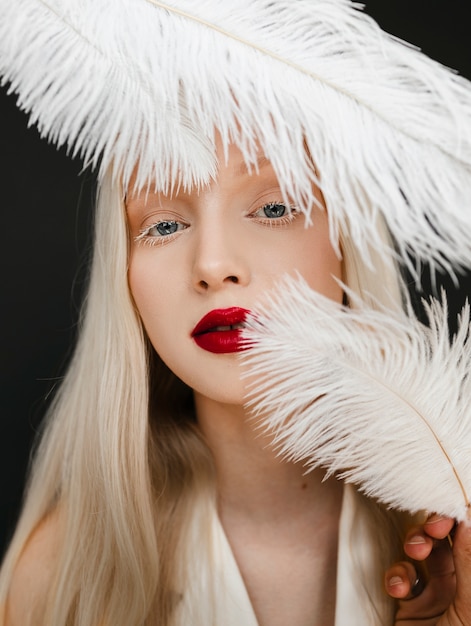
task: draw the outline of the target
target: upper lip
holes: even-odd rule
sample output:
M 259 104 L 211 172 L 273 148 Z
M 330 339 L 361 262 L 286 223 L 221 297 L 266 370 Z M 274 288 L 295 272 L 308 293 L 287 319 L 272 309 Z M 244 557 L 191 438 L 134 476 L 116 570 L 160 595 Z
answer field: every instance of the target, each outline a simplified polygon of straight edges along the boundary
M 204 333 L 221 326 L 231 326 L 243 323 L 245 320 L 249 311 L 246 309 L 238 307 L 232 307 L 224 309 L 216 309 L 209 312 L 197 323 L 191 334 L 193 336 Z

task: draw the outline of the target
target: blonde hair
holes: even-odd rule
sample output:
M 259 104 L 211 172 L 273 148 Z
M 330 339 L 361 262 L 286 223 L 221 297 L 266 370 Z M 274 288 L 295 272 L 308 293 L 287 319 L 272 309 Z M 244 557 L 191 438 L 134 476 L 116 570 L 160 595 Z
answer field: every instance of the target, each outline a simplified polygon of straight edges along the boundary
M 174 608 L 183 589 L 196 609 L 191 624 L 201 626 L 213 623 L 210 610 L 213 589 L 202 591 L 188 573 L 189 549 L 200 564 L 200 580 L 211 581 L 211 565 L 208 553 L 211 514 L 215 509 L 215 483 L 211 457 L 195 426 L 191 391 L 165 367 L 148 343 L 128 287 L 128 236 L 123 199 L 119 186 L 108 175 L 103 181 L 99 194 L 95 226 L 94 252 L 79 341 L 71 364 L 49 412 L 31 471 L 23 511 L 2 568 L 0 580 L 0 604 L 6 601 L 13 571 L 25 544 L 39 523 L 54 510 L 60 510 L 63 538 L 47 605 L 44 624 L 94 626 L 101 624 L 120 626 L 155 624 L 166 626 L 176 623 Z M 396 268 L 378 257 L 376 271 L 366 268 L 352 241 L 342 238 L 346 282 L 361 295 L 369 293 L 388 305 L 401 298 Z M 201 540 L 189 542 L 194 533 Z M 198 604 L 207 606 L 198 613 Z
M 389 510 L 379 503 L 357 493 L 363 509 L 368 512 L 368 534 L 375 548 L 374 555 L 375 563 L 368 563 L 368 571 L 364 571 L 365 563 L 356 563 L 357 578 L 351 582 L 363 593 L 358 597 L 368 597 L 370 601 L 369 607 L 373 622 L 379 626 L 392 625 L 395 620 L 396 605 L 384 592 L 382 575 L 393 562 L 403 558 L 402 543 L 406 525 L 411 522 L 409 516 L 403 512 Z M 393 243 L 383 220 L 378 216 L 375 228 L 381 243 L 391 248 L 391 256 L 386 256 L 377 248 L 370 248 L 367 252 L 369 263 L 365 263 L 364 258 L 348 233 L 340 232 L 340 245 L 343 255 L 343 282 L 371 308 L 385 307 L 394 310 L 403 309 L 409 298 L 406 286 L 401 276 L 400 270 L 394 259 Z

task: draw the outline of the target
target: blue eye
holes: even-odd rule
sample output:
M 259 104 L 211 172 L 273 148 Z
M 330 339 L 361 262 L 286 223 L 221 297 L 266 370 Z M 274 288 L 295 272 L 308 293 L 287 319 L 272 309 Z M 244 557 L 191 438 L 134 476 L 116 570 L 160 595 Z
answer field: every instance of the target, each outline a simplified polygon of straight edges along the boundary
M 263 206 L 261 210 L 263 211 L 264 215 L 268 218 L 278 218 L 282 217 L 288 213 L 288 210 L 285 204 L 277 202 L 272 202 Z
M 265 204 L 256 210 L 252 215 L 252 217 L 257 218 L 262 221 L 275 223 L 272 225 L 284 224 L 294 219 L 297 213 L 295 208 L 281 201 L 279 202 L 270 202 Z
M 162 220 L 151 225 L 142 230 L 140 234 L 135 239 L 136 242 L 143 242 L 151 244 L 159 242 L 163 242 L 167 240 L 171 240 L 173 235 L 185 229 L 189 226 L 177 220 Z
M 149 237 L 159 238 L 163 238 L 167 237 L 187 228 L 187 226 L 181 222 L 174 220 L 163 220 L 150 226 L 144 231 L 143 235 Z
M 162 236 L 170 235 L 177 232 L 179 226 L 178 222 L 174 221 L 163 221 L 156 224 L 149 230 L 149 234 L 154 229 Z

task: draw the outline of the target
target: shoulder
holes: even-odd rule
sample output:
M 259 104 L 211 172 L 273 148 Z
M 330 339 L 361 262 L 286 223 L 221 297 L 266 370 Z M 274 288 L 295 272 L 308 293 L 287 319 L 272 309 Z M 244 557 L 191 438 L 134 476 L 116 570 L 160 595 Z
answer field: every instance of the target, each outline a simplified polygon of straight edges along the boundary
M 38 626 L 43 623 L 42 617 L 44 616 L 46 608 L 46 602 L 50 592 L 59 555 L 61 531 L 61 519 L 59 513 L 55 511 L 46 517 L 36 528 L 27 541 L 14 570 L 7 601 L 5 626 Z

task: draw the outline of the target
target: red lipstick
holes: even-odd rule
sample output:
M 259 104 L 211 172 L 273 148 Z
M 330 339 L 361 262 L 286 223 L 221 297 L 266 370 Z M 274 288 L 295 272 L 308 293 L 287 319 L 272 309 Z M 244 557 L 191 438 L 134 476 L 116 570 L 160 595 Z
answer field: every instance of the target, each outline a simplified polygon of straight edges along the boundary
M 200 320 L 192 331 L 191 336 L 199 347 L 207 351 L 218 354 L 238 352 L 244 349 L 241 343 L 241 331 L 245 320 L 249 311 L 245 309 L 237 307 L 213 310 L 208 313 Z

